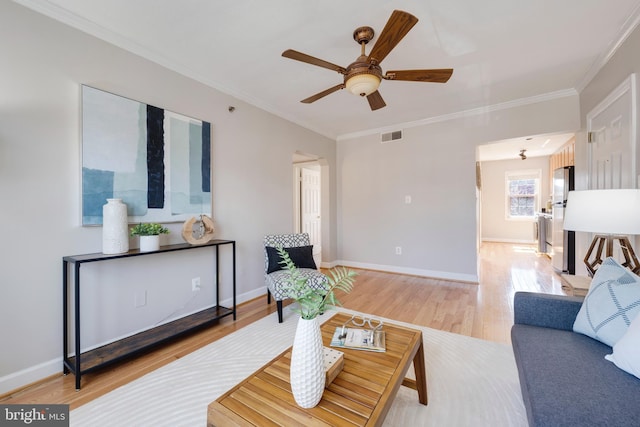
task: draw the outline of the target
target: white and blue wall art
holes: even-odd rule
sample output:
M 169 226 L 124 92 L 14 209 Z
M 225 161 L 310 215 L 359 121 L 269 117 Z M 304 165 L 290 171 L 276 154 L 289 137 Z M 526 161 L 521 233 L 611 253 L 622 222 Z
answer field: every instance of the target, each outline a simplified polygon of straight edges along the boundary
M 120 198 L 128 206 L 128 222 L 180 222 L 200 214 L 211 216 L 211 128 L 210 123 L 185 116 L 83 85 L 82 90 L 82 226 L 102 224 L 102 207 L 108 198 Z

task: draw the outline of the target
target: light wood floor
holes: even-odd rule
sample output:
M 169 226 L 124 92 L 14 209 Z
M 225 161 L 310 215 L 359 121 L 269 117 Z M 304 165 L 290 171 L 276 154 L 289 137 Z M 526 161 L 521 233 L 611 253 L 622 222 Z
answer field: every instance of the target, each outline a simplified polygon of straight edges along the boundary
M 555 274 L 547 257 L 536 255 L 533 246 L 496 243 L 483 243 L 480 255 L 480 284 L 470 284 L 365 270 L 360 270 L 354 289 L 350 294 L 338 296 L 344 307 L 388 318 L 498 342 L 510 343 L 509 333 L 513 320 L 513 294 L 521 290 L 563 294 L 559 277 Z M 267 306 L 265 297 L 250 301 L 239 306 L 236 321 L 226 318 L 215 326 L 163 346 L 152 352 L 83 376 L 81 391 L 75 391 L 74 375 L 56 375 L 24 389 L 0 397 L 0 403 L 24 403 L 69 404 L 73 409 L 166 364 L 182 357 L 275 311 L 275 304 Z

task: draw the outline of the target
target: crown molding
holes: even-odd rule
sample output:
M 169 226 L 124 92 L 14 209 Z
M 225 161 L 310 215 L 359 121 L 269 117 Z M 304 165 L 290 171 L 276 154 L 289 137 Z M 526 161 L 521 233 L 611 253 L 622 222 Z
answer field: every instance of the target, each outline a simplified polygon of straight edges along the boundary
M 338 136 L 337 141 L 347 140 L 369 135 L 393 131 L 399 129 L 403 129 L 463 118 L 471 116 L 484 114 L 547 101 L 578 95 L 578 92 L 574 89 L 561 90 L 505 102 L 457 112 L 449 114 L 432 117 L 409 122 L 400 123 L 384 127 L 340 135 Z
M 578 93 L 582 92 L 590 82 L 594 79 L 597 74 L 611 59 L 633 31 L 637 28 L 640 23 L 640 3 L 629 16 L 614 39 L 603 53 L 595 60 L 582 78 L 576 83 L 575 88 Z

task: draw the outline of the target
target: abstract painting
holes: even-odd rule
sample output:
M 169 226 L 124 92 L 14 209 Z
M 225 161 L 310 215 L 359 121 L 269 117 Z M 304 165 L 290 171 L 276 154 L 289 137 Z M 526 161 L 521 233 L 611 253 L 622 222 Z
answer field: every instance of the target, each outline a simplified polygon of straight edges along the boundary
M 211 127 L 209 123 L 83 85 L 82 90 L 82 225 L 102 225 L 102 207 L 108 198 L 120 198 L 127 205 L 129 222 L 181 222 L 200 214 L 211 216 L 212 205 L 211 186 Z

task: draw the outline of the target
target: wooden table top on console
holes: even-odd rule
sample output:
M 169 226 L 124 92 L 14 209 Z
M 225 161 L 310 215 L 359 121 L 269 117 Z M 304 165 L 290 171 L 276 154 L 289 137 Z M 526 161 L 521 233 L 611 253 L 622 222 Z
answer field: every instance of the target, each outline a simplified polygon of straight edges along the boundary
M 417 390 L 419 403 L 427 405 L 427 388 L 422 331 L 385 323 L 387 352 L 381 353 L 344 349 L 344 366 L 342 371 L 325 390 L 321 401 L 316 407 L 309 409 L 300 408 L 296 403 L 291 392 L 289 375 L 291 347 L 208 406 L 207 426 L 274 426 L 278 425 L 331 426 L 378 426 L 382 424 L 401 384 Z M 352 316 L 339 312 L 321 326 L 324 345 L 328 347 L 336 327 L 343 325 Z M 412 361 L 415 366 L 416 381 L 405 378 Z

